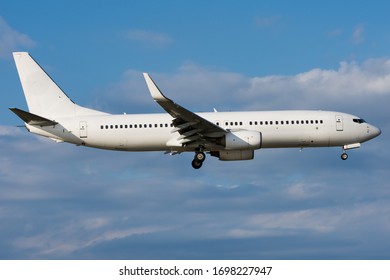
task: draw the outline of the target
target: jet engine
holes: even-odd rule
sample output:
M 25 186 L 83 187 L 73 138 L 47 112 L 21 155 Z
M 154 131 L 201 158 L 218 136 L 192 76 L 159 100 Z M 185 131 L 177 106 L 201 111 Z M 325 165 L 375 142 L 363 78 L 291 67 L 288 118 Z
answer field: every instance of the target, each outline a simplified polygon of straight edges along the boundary
M 254 157 L 254 150 L 224 150 L 220 151 L 214 151 L 210 153 L 211 155 L 212 156 L 217 157 L 222 161 L 229 161 L 248 160 L 252 160 Z
M 240 130 L 242 131 L 236 131 L 227 133 L 221 140 L 221 145 L 225 147 L 228 150 L 249 150 L 260 149 L 262 140 L 261 133 L 256 131 Z

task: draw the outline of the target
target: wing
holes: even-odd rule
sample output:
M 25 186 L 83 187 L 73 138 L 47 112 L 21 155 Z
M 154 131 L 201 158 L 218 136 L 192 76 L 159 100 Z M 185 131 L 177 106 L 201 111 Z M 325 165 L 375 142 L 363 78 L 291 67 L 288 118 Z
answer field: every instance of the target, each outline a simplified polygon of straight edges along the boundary
M 163 94 L 148 74 L 144 73 L 144 77 L 150 92 L 154 100 L 166 111 L 174 118 L 173 122 L 174 128 L 171 133 L 178 132 L 180 135 L 177 140 L 184 146 L 192 144 L 207 146 L 210 144 L 215 144 L 216 139 L 223 137 L 227 132 L 226 130 L 181 106 L 165 96 Z

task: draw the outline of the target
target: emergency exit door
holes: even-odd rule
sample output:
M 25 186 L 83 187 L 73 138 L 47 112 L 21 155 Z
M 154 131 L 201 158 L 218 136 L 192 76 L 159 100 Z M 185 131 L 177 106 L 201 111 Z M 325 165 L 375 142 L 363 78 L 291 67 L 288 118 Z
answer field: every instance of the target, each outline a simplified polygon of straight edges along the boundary
M 87 122 L 85 121 L 80 121 L 79 129 L 80 133 L 80 138 L 87 138 Z

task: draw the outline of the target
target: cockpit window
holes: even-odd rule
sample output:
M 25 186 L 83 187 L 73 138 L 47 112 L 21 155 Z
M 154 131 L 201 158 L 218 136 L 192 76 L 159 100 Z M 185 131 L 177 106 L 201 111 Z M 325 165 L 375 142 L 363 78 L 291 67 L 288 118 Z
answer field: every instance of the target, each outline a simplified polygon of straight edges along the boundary
M 354 122 L 361 124 L 361 123 L 365 123 L 366 121 L 363 119 L 353 119 Z

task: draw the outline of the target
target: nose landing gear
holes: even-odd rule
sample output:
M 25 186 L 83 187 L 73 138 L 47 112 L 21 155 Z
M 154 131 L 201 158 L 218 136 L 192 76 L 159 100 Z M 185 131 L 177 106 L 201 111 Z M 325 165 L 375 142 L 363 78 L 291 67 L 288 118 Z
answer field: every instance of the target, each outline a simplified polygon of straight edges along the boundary
M 343 160 L 347 160 L 348 158 L 348 154 L 345 152 L 343 152 L 341 156 L 342 161 Z

